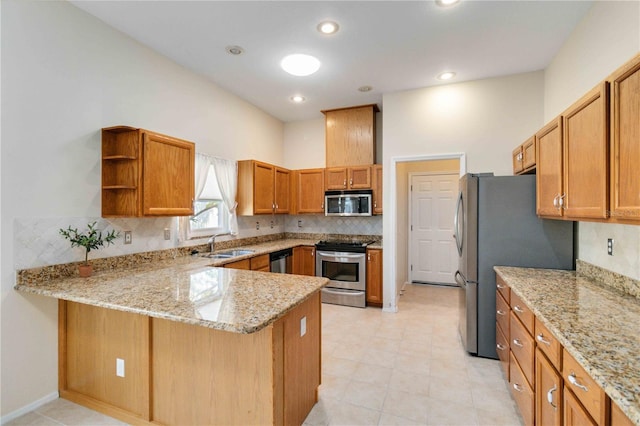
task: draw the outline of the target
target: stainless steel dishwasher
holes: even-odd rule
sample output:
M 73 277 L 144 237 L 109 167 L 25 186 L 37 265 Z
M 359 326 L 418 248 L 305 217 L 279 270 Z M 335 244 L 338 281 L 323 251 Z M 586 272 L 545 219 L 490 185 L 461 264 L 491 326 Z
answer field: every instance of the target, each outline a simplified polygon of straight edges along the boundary
M 292 262 L 292 248 L 281 250 L 276 252 L 270 253 L 270 271 L 273 273 L 287 273 L 291 274 L 293 265 Z

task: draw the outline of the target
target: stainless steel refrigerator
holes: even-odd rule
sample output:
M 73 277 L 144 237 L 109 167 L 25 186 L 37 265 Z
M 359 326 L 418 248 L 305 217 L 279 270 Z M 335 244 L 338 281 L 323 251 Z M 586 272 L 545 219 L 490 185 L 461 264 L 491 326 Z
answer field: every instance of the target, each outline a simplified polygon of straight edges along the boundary
M 490 174 L 467 174 L 460 179 L 460 190 L 455 217 L 455 238 L 459 256 L 459 266 L 454 278 L 460 287 L 460 316 L 459 329 L 462 342 L 469 353 L 488 358 L 496 358 L 496 282 L 493 267 L 497 265 L 560 269 L 574 269 L 574 222 L 568 221 L 539 219 L 536 215 L 535 175 L 513 176 L 494 176 Z

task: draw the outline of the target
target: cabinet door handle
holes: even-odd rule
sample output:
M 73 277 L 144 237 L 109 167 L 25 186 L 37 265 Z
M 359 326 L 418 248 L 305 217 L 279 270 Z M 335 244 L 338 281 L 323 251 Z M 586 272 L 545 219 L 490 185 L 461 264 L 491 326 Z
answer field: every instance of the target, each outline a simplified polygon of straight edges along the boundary
M 351 187 L 353 184 L 353 179 L 350 179 L 349 184 Z
M 554 410 L 557 410 L 557 406 L 553 403 L 553 394 L 557 389 L 557 387 L 554 383 L 554 385 L 547 393 L 547 399 L 548 403 L 552 406 Z
M 574 372 L 573 371 L 568 375 L 568 379 L 571 384 L 585 391 L 586 392 L 588 392 L 588 388 L 584 385 L 579 382 Z
M 498 289 L 503 289 L 507 287 L 505 286 L 500 284 L 496 284 L 496 285 Z
M 312 250 L 311 253 L 312 258 L 315 254 L 315 250 Z
M 377 208 L 377 201 L 374 201 L 374 208 Z
M 536 338 L 537 341 L 545 344 L 548 346 L 552 345 L 550 341 L 545 339 L 543 334 L 541 333 L 537 335 Z
M 520 314 L 524 313 L 524 310 L 518 305 L 517 305 L 513 307 L 513 309 L 516 313 Z
M 564 195 L 559 196 L 558 201 L 560 208 L 563 208 L 564 206 L 564 199 L 566 196 L 566 194 L 562 194 Z
M 505 312 L 501 310 L 497 310 L 496 313 L 498 315 L 500 315 L 503 316 L 507 314 Z
M 559 195 L 556 195 L 553 200 L 553 203 L 554 207 L 559 208 L 558 199 Z
M 524 346 L 520 340 L 518 339 L 513 339 L 513 344 L 519 347 L 524 347 Z
M 321 204 L 321 209 L 324 210 L 324 203 Z
M 514 389 L 519 392 L 524 392 L 524 391 L 523 387 L 519 384 L 518 383 L 514 383 L 513 386 Z
M 367 260 L 370 261 L 371 261 L 370 254 L 369 252 L 367 255 Z
M 497 345 L 496 343 L 496 348 L 501 351 L 507 350 L 505 349 L 507 348 L 503 345 L 498 343 Z

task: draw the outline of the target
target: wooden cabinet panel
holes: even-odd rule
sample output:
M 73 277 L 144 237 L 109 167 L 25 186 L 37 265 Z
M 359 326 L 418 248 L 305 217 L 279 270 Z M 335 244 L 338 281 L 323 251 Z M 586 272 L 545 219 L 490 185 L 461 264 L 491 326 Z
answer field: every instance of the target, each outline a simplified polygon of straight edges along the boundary
M 562 413 L 563 395 L 563 384 L 562 377 L 556 370 L 540 349 L 536 350 L 535 389 L 535 417 L 537 425 L 552 426 L 558 426 L 562 425 L 563 419 Z
M 596 422 L 598 424 L 605 425 L 609 417 L 609 400 L 604 392 L 569 353 L 564 348 L 563 353 L 563 366 L 562 371 L 565 387 L 570 389 L 586 410 Z
M 622 411 L 616 403 L 615 405 L 612 401 L 611 406 L 611 419 L 610 426 L 634 426 L 634 424 Z
M 315 247 L 311 246 L 300 246 L 293 249 L 294 262 L 293 267 L 293 273 L 299 275 L 315 276 Z
M 238 269 L 245 270 L 251 270 L 251 264 L 250 259 L 244 259 L 237 261 L 228 263 L 223 266 L 226 268 Z
M 325 172 L 325 180 L 326 178 L 325 188 L 328 190 L 344 190 L 348 188 L 348 175 L 347 168 L 342 167 L 340 168 L 327 168 Z
M 372 185 L 371 172 L 371 168 L 370 164 L 365 166 L 336 168 L 327 168 L 325 172 L 325 188 L 328 190 L 340 190 L 363 189 L 371 189 Z
M 249 259 L 250 261 L 250 269 L 252 270 L 259 271 L 270 272 L 270 258 L 269 254 L 264 254 L 266 255 L 255 256 Z
M 289 170 L 278 167 L 275 167 L 275 180 L 274 191 L 275 213 L 285 214 L 290 212 L 291 175 Z
M 535 338 L 537 346 L 545 354 L 557 371 L 562 371 L 562 345 L 540 320 L 536 317 L 535 322 Z
M 373 197 L 372 204 L 373 214 L 383 214 L 383 169 L 382 165 L 377 164 L 372 166 L 372 181 Z
M 378 110 L 376 104 L 322 111 L 325 115 L 326 163 L 327 167 L 347 166 L 365 164 L 371 164 L 375 162 L 375 150 L 376 146 L 375 139 L 375 114 Z
M 612 217 L 619 219 L 640 221 L 640 180 L 638 176 L 638 168 L 640 161 L 640 54 L 607 79 L 612 83 L 612 116 L 611 167 Z
M 368 249 L 367 252 L 366 287 L 366 298 L 367 304 L 375 306 L 382 306 L 383 300 L 383 285 L 382 287 L 383 275 L 382 250 L 376 249 Z
M 501 328 L 497 323 L 496 325 L 496 351 L 505 375 L 506 380 L 510 382 L 509 365 L 510 350 L 509 347 L 509 340 L 508 336 Z
M 510 304 L 513 312 L 523 324 L 530 335 L 533 335 L 534 329 L 534 323 L 535 317 L 533 313 L 530 309 L 522 300 L 518 295 L 512 292 L 511 295 L 511 300 Z
M 563 394 L 563 425 L 568 426 L 597 426 L 597 425 L 577 399 L 568 388 L 565 387 Z
M 253 178 L 253 191 L 254 203 L 253 214 L 269 214 L 273 213 L 275 205 L 274 202 L 275 166 L 266 163 L 254 162 L 253 167 L 254 171 Z
M 509 287 L 500 275 L 496 274 L 496 287 L 498 292 L 499 292 L 506 302 L 506 303 L 510 305 L 510 289 Z
M 518 362 L 522 372 L 531 386 L 535 388 L 535 375 L 534 377 L 535 365 L 534 357 L 535 351 L 535 345 L 534 341 L 520 321 L 512 311 L 510 319 L 510 327 L 509 331 L 510 335 L 510 349 L 513 355 Z
M 609 100 L 608 96 L 609 88 L 608 83 L 602 83 L 588 93 L 563 113 L 563 147 L 564 189 L 565 198 L 564 202 L 565 216 L 573 218 L 607 218 L 608 211 L 609 145 Z
M 559 203 L 559 197 L 561 197 L 563 192 L 563 172 L 562 117 L 558 117 L 557 119 L 549 123 L 538 132 L 535 136 L 537 142 L 536 157 L 536 211 L 538 215 L 548 217 L 563 217 L 563 211 Z
M 525 142 L 522 146 L 522 150 L 523 160 L 522 159 L 523 170 L 529 170 L 536 166 L 536 144 L 535 135 Z
M 291 183 L 291 174 L 289 170 L 266 163 L 253 160 L 238 161 L 238 172 L 237 209 L 238 215 L 247 216 L 258 214 L 289 213 L 290 209 Z
M 324 213 L 324 196 L 325 174 L 324 169 L 305 169 L 295 171 L 295 185 L 294 189 L 296 196 L 296 214 L 313 213 Z
M 102 217 L 178 216 L 187 216 L 193 214 L 195 156 L 195 144 L 182 140 L 146 130 L 124 126 L 102 128 Z
M 352 167 L 348 168 L 349 182 L 349 189 L 372 189 L 371 166 L 367 165 L 365 166 Z
M 526 426 L 530 426 L 534 425 L 535 405 L 535 395 L 518 364 L 512 354 L 510 356 L 510 387 L 511 393 L 518 407 L 524 423 Z
M 510 317 L 510 309 L 508 304 L 503 298 L 499 292 L 496 292 L 496 321 L 503 331 L 506 337 L 508 337 L 510 331 L 509 327 Z
M 512 151 L 512 159 L 513 173 L 516 174 L 520 174 L 523 170 L 523 152 L 522 145 L 520 145 Z

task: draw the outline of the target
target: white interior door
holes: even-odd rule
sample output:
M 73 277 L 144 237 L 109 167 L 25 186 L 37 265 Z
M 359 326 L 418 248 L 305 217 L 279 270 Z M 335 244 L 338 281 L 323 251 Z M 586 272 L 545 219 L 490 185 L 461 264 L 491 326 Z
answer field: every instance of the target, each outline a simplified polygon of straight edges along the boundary
M 410 190 L 411 215 L 410 220 L 410 256 L 410 281 L 415 282 L 448 284 L 455 285 L 454 274 L 457 268 L 458 258 L 455 242 L 453 238 L 454 230 L 454 218 L 458 188 L 458 174 L 430 174 L 428 175 L 411 175 Z

